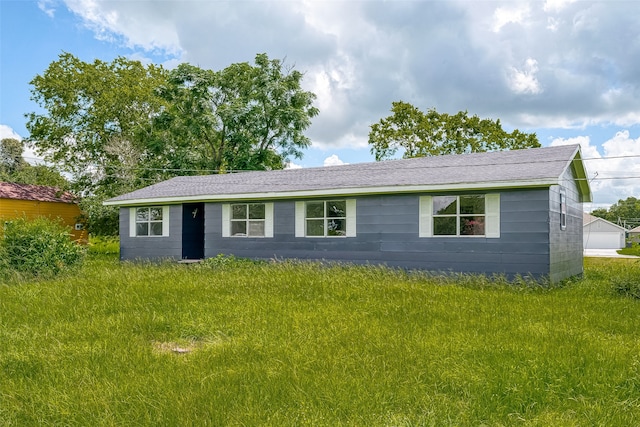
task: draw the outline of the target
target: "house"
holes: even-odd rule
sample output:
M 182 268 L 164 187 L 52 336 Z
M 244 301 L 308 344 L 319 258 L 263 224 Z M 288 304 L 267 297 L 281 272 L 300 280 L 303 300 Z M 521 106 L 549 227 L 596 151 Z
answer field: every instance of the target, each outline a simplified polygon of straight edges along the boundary
M 629 239 L 632 243 L 640 243 L 640 226 L 638 226 L 628 231 Z
M 583 272 L 582 203 L 592 200 L 579 146 L 571 145 L 526 150 L 429 157 L 326 167 L 178 177 L 108 200 L 105 204 L 120 207 L 121 259 L 195 259 L 223 254 L 255 258 L 286 258 L 335 260 L 353 263 L 378 263 L 396 267 L 434 271 L 532 276 L 557 281 Z
M 587 213 L 583 213 L 583 243 L 584 249 L 620 249 L 625 247 L 626 229 L 602 218 L 596 217 Z
M 79 219 L 81 212 L 78 206 L 76 198 L 69 192 L 61 191 L 56 188 L 47 186 L 0 182 L 0 218 L 4 221 L 14 218 L 24 216 L 28 218 L 47 217 L 54 219 L 60 218 L 64 225 L 68 226 L 72 239 L 83 243 L 87 241 L 87 234 Z

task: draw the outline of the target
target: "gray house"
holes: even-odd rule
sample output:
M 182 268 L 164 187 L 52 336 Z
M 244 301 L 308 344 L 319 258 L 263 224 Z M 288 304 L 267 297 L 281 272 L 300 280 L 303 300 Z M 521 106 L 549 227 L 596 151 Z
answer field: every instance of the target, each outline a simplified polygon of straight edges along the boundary
M 104 204 L 120 206 L 120 231 L 121 259 L 197 259 L 225 253 L 241 257 L 338 260 L 353 263 L 370 263 L 432 271 L 533 276 L 558 281 L 583 272 L 582 202 L 591 201 L 591 194 L 578 145 L 524 150 L 430 157 L 328 167 L 177 177 L 109 200 Z

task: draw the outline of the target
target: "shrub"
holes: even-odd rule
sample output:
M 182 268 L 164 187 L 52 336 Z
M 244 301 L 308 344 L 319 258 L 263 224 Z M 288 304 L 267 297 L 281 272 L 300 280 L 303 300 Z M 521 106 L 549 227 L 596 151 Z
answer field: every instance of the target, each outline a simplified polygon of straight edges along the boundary
M 635 298 L 640 300 L 640 263 L 636 262 L 627 268 L 618 272 L 609 279 L 615 291 L 622 295 Z
M 119 254 L 119 238 L 112 236 L 91 236 L 89 239 L 88 252 L 91 254 L 95 254 L 108 255 Z
M 45 277 L 55 275 L 73 266 L 80 264 L 84 257 L 84 248 L 71 241 L 68 230 L 58 222 L 45 218 L 28 219 L 24 218 L 17 218 L 5 223 L 0 246 L 4 261 L 4 267 L 18 271 Z

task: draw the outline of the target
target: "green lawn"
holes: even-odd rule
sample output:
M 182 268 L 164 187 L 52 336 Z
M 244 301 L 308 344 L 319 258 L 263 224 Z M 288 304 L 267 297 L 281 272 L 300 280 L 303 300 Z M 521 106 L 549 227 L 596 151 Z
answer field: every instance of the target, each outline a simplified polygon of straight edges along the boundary
M 83 426 L 139 425 L 406 426 L 480 425 L 571 426 L 597 425 L 620 426 L 640 425 L 640 300 L 615 294 L 612 283 L 617 276 L 640 277 L 640 261 L 621 259 L 587 259 L 585 278 L 551 288 L 528 285 L 492 284 L 482 279 L 443 280 L 372 267 L 325 267 L 309 264 L 256 264 L 245 262 L 220 262 L 210 266 L 166 264 L 162 265 L 119 263 L 113 255 L 91 255 L 81 271 L 60 279 L 0 285 L 0 425 L 60 425 Z

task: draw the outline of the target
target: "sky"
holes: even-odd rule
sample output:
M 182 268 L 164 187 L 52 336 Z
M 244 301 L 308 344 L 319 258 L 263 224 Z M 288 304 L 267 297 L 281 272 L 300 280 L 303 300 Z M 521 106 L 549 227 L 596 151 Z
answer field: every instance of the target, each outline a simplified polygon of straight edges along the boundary
M 392 101 L 405 101 L 421 109 L 453 114 L 462 111 L 501 122 L 505 129 L 536 133 L 543 146 L 580 143 L 593 190 L 593 202 L 585 205 L 585 211 L 608 206 L 631 196 L 640 197 L 640 0 L 581 1 L 577 0 L 502 1 L 484 0 L 141 0 L 0 0 L 0 137 L 27 138 L 25 113 L 43 111 L 31 100 L 30 81 L 66 51 L 86 62 L 110 61 L 119 56 L 172 68 L 183 62 L 218 71 L 236 62 L 252 62 L 259 52 L 304 72 L 303 87 L 317 94 L 315 105 L 321 110 L 306 133 L 313 144 L 294 165 L 306 167 L 373 161 L 367 142 L 370 125 L 390 115 Z M 35 157 L 30 150 L 25 157 Z

